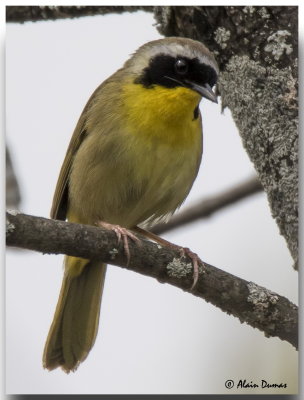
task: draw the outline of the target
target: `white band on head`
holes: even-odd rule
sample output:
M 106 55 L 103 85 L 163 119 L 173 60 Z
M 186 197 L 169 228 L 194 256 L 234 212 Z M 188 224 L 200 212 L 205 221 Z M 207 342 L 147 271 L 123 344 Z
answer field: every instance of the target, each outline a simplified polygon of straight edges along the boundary
M 161 55 L 162 54 L 171 56 L 175 58 L 178 56 L 186 57 L 190 59 L 197 58 L 200 63 L 210 66 L 218 73 L 218 67 L 214 59 L 209 56 L 209 51 L 199 42 L 190 39 L 178 38 L 168 38 L 151 42 L 141 47 L 134 55 L 131 60 L 132 70 L 136 73 L 140 72 L 149 65 L 150 60 L 157 55 Z

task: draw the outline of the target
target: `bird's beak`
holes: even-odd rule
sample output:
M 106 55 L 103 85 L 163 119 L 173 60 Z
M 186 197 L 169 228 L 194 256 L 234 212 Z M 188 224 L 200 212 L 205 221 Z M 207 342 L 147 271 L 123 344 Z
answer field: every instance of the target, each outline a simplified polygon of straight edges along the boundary
M 200 94 L 203 97 L 213 102 L 218 103 L 217 96 L 212 90 L 211 86 L 207 83 L 203 85 L 199 85 L 193 82 L 186 80 L 184 81 L 187 83 L 188 87 Z

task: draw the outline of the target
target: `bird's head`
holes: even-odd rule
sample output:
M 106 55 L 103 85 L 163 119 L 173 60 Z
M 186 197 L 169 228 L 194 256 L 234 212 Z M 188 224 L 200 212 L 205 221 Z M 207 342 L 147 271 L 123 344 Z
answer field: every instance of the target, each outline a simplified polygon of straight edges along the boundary
M 130 59 L 126 62 L 125 67 L 135 76 L 134 83 L 143 85 L 146 88 L 152 88 L 158 86 L 170 89 L 181 87 L 187 88 L 196 92 L 201 96 L 213 102 L 217 102 L 217 97 L 212 88 L 216 85 L 219 70 L 215 59 L 211 52 L 201 43 L 192 39 L 176 37 L 171 37 L 149 42 L 139 48 Z

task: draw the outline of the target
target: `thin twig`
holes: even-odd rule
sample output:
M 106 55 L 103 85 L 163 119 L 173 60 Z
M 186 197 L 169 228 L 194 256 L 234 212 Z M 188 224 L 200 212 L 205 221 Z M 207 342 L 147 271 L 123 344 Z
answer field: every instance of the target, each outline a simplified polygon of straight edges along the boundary
M 20 204 L 21 198 L 20 189 L 17 178 L 15 172 L 14 167 L 10 153 L 9 149 L 10 148 L 6 147 L 6 204 L 7 208 L 18 208 Z
M 154 226 L 151 230 L 153 233 L 160 234 L 171 230 L 199 219 L 209 217 L 210 215 L 251 195 L 262 191 L 263 189 L 260 183 L 256 177 L 252 177 L 247 180 L 228 190 L 211 197 L 203 199 L 187 208 L 182 212 L 176 214 L 166 223 L 161 223 Z

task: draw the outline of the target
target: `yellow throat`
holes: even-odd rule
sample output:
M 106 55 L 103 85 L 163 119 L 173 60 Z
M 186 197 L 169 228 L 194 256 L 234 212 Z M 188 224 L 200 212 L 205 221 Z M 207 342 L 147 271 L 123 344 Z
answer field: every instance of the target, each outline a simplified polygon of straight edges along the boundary
M 195 110 L 201 100 L 201 96 L 193 90 L 184 87 L 168 88 L 160 86 L 155 86 L 151 88 L 146 88 L 138 84 L 129 83 L 123 86 L 122 95 L 125 112 L 126 129 L 135 135 L 144 136 L 146 140 L 153 140 L 157 139 L 167 145 L 174 147 L 187 147 L 193 145 L 197 140 L 197 135 L 201 136 L 201 122 L 199 114 L 195 115 Z

